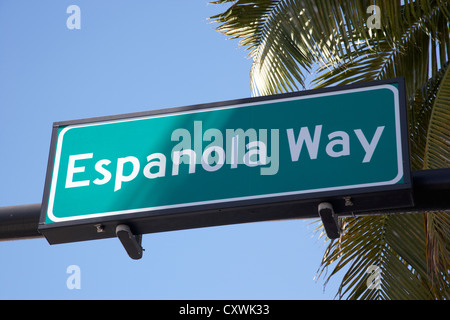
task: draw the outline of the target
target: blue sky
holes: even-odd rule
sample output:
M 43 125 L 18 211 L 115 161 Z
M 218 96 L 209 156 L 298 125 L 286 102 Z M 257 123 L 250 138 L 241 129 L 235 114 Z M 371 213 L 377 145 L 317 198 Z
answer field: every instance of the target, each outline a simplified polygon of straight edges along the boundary
M 250 97 L 249 73 L 251 61 L 237 43 L 214 30 L 216 25 L 207 21 L 207 17 L 222 11 L 225 7 L 209 5 L 204 0 L 88 0 L 42 0 L 38 1 L 0 0 L 0 178 L 0 206 L 41 203 L 53 122 L 244 98 Z M 45 239 L 0 242 L 0 299 L 334 299 L 339 278 L 333 279 L 323 291 L 324 278 L 314 279 L 326 246 L 313 231 L 316 226 L 311 219 L 253 223 L 151 234 L 143 235 L 144 257 L 139 261 L 130 260 L 118 239 L 100 240 L 50 246 Z M 81 13 L 81 30 L 69 30 L 65 23 L 70 16 L 65 10 L 72 4 L 79 6 Z M 81 288 L 69 290 L 66 284 L 69 265 L 79 265 Z

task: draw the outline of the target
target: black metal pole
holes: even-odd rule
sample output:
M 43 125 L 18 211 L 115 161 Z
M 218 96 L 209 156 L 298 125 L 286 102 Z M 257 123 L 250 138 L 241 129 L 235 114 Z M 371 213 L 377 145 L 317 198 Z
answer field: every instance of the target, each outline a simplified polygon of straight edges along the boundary
M 414 207 L 416 211 L 439 211 L 450 210 L 450 168 L 443 169 L 412 171 L 413 188 L 415 205 Z
M 37 231 L 41 208 L 40 202 L 35 204 L 30 204 L 4 207 L 0 207 L 0 241 L 5 240 L 12 240 L 36 238 L 42 237 L 42 235 Z
M 450 168 L 439 169 L 415 171 L 412 172 L 412 181 L 415 206 L 411 207 L 392 210 L 388 212 L 384 211 L 367 213 L 370 214 L 386 214 L 402 212 L 412 213 L 419 212 L 426 212 L 450 210 Z M 43 237 L 37 230 L 40 216 L 41 207 L 41 203 L 3 207 L 0 207 L 0 241 L 36 238 Z
M 443 169 L 421 170 L 412 172 L 412 180 L 414 203 L 414 207 L 400 208 L 384 211 L 374 211 L 366 214 L 394 214 L 402 212 L 403 213 L 419 213 L 443 211 L 450 210 L 450 168 L 445 168 Z

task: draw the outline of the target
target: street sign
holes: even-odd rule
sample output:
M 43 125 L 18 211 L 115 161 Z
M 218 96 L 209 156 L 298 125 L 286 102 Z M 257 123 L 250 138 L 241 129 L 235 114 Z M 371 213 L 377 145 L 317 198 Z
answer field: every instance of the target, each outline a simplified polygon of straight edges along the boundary
M 307 218 L 317 216 L 318 202 L 327 201 L 333 204 L 337 214 L 351 214 L 412 205 L 404 85 L 402 78 L 363 84 L 238 100 L 107 117 L 54 123 L 39 231 L 52 243 L 56 243 L 113 237 L 115 228 L 120 223 L 127 223 L 135 234 L 246 222 L 295 218 Z

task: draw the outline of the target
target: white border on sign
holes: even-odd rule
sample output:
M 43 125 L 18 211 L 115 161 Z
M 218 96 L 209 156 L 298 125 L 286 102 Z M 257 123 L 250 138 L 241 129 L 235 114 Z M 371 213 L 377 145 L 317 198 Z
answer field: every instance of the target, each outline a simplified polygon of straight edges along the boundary
M 268 198 L 275 197 L 298 195 L 312 193 L 324 192 L 360 188 L 375 187 L 396 184 L 403 176 L 403 165 L 400 116 L 399 89 L 392 85 L 383 84 L 369 88 L 361 88 L 344 90 L 336 92 L 332 92 L 273 100 L 241 104 L 234 105 L 226 107 L 216 107 L 205 110 L 191 110 L 159 115 L 109 121 L 104 121 L 88 124 L 82 124 L 69 126 L 63 129 L 58 135 L 50 191 L 47 212 L 47 216 L 54 222 L 71 221 L 124 214 L 154 211 L 184 207 L 203 205 Z M 267 194 L 252 196 L 230 198 L 217 200 L 196 202 L 145 208 L 115 211 L 110 212 L 89 214 L 70 217 L 59 218 L 54 215 L 53 210 L 62 146 L 64 135 L 68 131 L 72 129 L 93 126 L 97 126 L 116 123 L 144 120 L 152 118 L 170 117 L 178 115 L 246 107 L 298 100 L 310 99 L 366 91 L 379 90 L 381 89 L 387 89 L 393 92 L 394 96 L 395 119 L 396 131 L 397 153 L 397 175 L 394 179 L 387 181 L 372 183 L 333 187 L 287 192 Z

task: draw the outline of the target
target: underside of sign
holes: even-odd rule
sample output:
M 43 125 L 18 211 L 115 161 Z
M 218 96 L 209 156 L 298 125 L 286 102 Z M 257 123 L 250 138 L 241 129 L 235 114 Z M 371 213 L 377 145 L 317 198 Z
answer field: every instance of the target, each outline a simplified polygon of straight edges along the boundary
M 355 85 L 278 95 L 106 117 L 60 122 L 54 124 L 39 230 L 51 244 L 115 237 L 117 225 L 127 225 L 133 234 L 139 234 L 250 222 L 318 217 L 319 203 L 329 203 L 337 216 L 367 214 L 371 212 L 411 206 L 412 202 L 404 83 L 402 78 Z
M 73 222 L 61 222 L 54 225 L 40 225 L 40 231 L 46 238 L 50 244 L 54 244 L 97 239 L 116 237 L 115 232 L 117 225 L 124 224 L 128 225 L 134 234 L 142 234 L 226 225 L 251 222 L 296 219 L 319 218 L 318 211 L 319 204 L 326 201 L 332 204 L 336 214 L 340 216 L 353 216 L 368 215 L 373 210 L 391 209 L 411 205 L 412 201 L 411 193 L 407 190 L 393 190 L 366 194 L 358 194 L 342 197 L 334 197 L 326 196 L 321 199 L 297 201 L 286 201 L 268 204 L 240 205 L 232 207 L 217 208 L 183 212 L 182 210 L 173 210 L 173 212 L 147 212 L 116 217 L 84 219 Z

